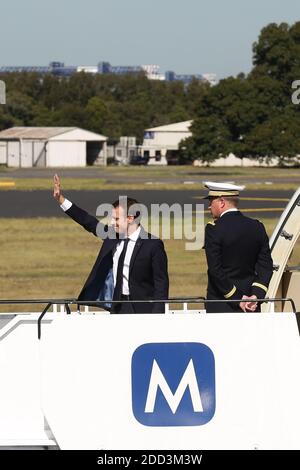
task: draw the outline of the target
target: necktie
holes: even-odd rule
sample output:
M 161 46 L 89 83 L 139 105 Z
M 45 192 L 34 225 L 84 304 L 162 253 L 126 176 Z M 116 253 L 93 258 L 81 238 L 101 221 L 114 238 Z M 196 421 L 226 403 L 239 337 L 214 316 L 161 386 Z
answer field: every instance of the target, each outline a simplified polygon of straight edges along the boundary
M 118 263 L 117 274 L 116 279 L 116 283 L 114 291 L 113 300 L 120 300 L 122 294 L 123 280 L 123 269 L 125 257 L 129 240 L 128 238 L 124 240 L 123 249 L 119 258 Z

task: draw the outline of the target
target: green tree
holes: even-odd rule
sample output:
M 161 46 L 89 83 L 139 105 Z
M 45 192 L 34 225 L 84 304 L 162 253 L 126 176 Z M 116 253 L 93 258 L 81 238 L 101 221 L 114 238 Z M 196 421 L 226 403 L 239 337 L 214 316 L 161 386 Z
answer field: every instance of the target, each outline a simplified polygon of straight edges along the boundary
M 26 95 L 25 95 L 18 91 L 9 89 L 7 95 L 6 106 L 6 110 L 9 115 L 17 122 L 22 126 L 29 126 L 33 117 L 33 111 L 34 103 L 33 99 Z
M 299 144 L 297 136 L 299 125 L 300 107 L 291 105 L 291 84 L 293 80 L 300 79 L 300 21 L 290 27 L 285 23 L 279 24 L 270 24 L 262 30 L 258 40 L 253 47 L 254 56 L 253 60 L 254 66 L 248 77 L 242 74 L 220 81 L 218 85 L 203 92 L 198 101 L 197 115 L 192 127 L 193 137 L 181 145 L 189 150 L 188 155 L 189 159 L 201 158 L 205 162 L 232 152 L 239 157 L 247 157 L 256 158 L 278 156 L 283 163 L 299 153 Z
M 17 119 L 14 119 L 10 114 L 6 112 L 5 105 L 1 105 L 0 108 L 0 130 L 3 130 L 16 125 L 20 124 Z
M 246 153 L 250 157 L 258 158 L 265 157 L 268 159 L 275 157 L 279 158 L 280 164 L 283 165 L 290 164 L 296 155 L 300 155 L 300 118 L 299 113 L 295 113 L 290 110 L 286 110 L 285 113 L 276 116 L 257 125 L 245 138 Z
M 109 120 L 109 115 L 108 117 L 109 112 L 108 108 L 105 102 L 100 98 L 96 96 L 90 98 L 87 105 L 85 109 L 86 113 L 86 124 L 88 129 L 94 132 L 99 133 L 103 133 L 103 129 L 105 128 L 105 123 Z
M 77 127 L 86 128 L 87 115 L 85 109 L 81 107 L 77 102 L 73 104 L 68 104 L 64 105 L 60 110 L 54 111 L 52 115 L 53 119 L 57 126 L 66 127 Z
M 212 117 L 201 118 L 194 121 L 191 127 L 193 134 L 193 136 L 183 140 L 180 144 L 180 160 L 183 162 L 189 162 L 198 159 L 209 164 L 221 157 L 224 157 L 230 150 L 228 145 L 229 139 L 229 133 L 228 129 L 221 120 L 216 117 L 210 116 Z
M 284 83 L 287 84 L 286 93 L 289 93 L 290 85 L 292 81 L 300 77 L 300 22 L 296 22 L 294 25 L 290 26 L 286 23 L 277 24 L 272 23 L 262 29 L 258 41 L 253 44 L 253 63 L 254 67 L 252 71 L 252 75 L 262 75 L 271 77 Z

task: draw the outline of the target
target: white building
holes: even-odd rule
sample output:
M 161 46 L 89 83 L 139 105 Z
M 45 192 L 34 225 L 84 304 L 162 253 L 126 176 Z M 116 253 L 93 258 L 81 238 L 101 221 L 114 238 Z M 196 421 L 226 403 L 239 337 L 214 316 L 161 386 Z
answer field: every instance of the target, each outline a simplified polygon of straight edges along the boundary
M 143 156 L 149 158 L 148 165 L 166 165 L 172 163 L 177 163 L 179 143 L 193 134 L 189 129 L 193 121 L 190 120 L 167 125 L 151 128 L 145 130 L 143 144 L 139 149 L 139 153 Z M 261 167 L 278 166 L 280 160 L 275 157 L 271 159 L 263 158 L 258 159 L 242 158 L 237 157 L 233 153 L 229 153 L 226 157 L 219 158 L 209 164 L 213 167 Z M 207 166 L 207 163 L 196 159 L 193 163 L 194 166 Z M 295 164 L 299 164 L 299 158 L 297 155 L 293 160 Z
M 219 158 L 209 164 L 209 166 L 214 167 L 275 167 L 279 165 L 279 159 L 274 157 L 275 158 L 267 159 L 269 158 L 252 159 L 244 157 L 242 158 L 237 157 L 231 152 L 228 156 Z M 195 160 L 193 163 L 194 166 L 207 166 L 207 163 L 200 160 Z
M 141 67 L 142 69 L 145 73 L 148 79 L 153 80 L 159 80 L 164 81 L 165 79 L 165 75 L 159 72 L 160 67 L 157 65 L 152 64 L 150 65 L 142 65 Z
M 5 164 L 9 167 L 82 167 L 93 164 L 104 165 L 106 164 L 107 153 L 106 146 L 107 137 L 82 129 L 74 127 L 14 127 L 0 132 L 0 164 Z
M 143 144 L 139 152 L 144 156 L 149 158 L 148 164 L 165 165 L 177 156 L 180 142 L 188 137 L 192 135 L 189 129 L 192 123 L 192 119 L 188 121 L 180 122 L 172 124 L 151 128 L 145 130 Z
M 97 66 L 86 66 L 82 65 L 84 66 L 77 66 L 77 73 L 82 72 L 94 74 L 98 73 L 98 70 Z
M 136 137 L 132 136 L 121 136 L 119 142 L 114 145 L 107 145 L 107 155 L 109 160 L 113 159 L 117 163 L 122 165 L 126 165 L 130 164 L 131 160 L 137 155 L 137 150 Z

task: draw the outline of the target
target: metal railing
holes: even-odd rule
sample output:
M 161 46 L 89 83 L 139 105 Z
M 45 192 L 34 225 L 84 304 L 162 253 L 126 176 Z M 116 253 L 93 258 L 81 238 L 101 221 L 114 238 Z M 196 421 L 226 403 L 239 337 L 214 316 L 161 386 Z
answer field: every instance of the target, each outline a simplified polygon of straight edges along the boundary
M 222 299 L 207 299 L 204 297 L 173 297 L 166 299 L 144 300 L 132 300 L 98 301 L 80 301 L 74 298 L 70 299 L 20 299 L 0 300 L 0 305 L 6 305 L 37 304 L 42 305 L 46 304 L 37 321 L 38 331 L 38 339 L 41 339 L 41 323 L 43 318 L 50 308 L 51 306 L 58 305 L 64 305 L 67 314 L 71 314 L 71 305 L 77 305 L 80 312 L 80 306 L 94 306 L 98 308 L 104 309 L 104 303 L 116 304 L 125 303 L 135 304 L 146 303 L 150 304 L 164 303 L 165 305 L 182 303 L 184 306 L 184 310 L 187 310 L 187 304 L 197 304 L 201 303 L 205 304 L 214 303 L 234 303 L 245 302 L 245 299 L 236 299 L 232 300 Z M 259 298 L 254 301 L 259 303 L 278 302 L 290 302 L 292 307 L 293 313 L 297 314 L 295 302 L 292 298 L 267 298 L 261 299 Z

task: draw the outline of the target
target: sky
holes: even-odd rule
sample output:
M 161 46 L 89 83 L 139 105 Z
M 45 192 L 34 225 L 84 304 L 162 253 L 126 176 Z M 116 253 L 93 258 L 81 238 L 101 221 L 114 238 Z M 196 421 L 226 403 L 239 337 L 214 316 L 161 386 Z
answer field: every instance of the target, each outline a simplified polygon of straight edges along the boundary
M 162 73 L 170 69 L 178 73 L 216 73 L 219 79 L 242 72 L 248 73 L 252 66 L 252 45 L 257 39 L 262 28 L 272 22 L 286 22 L 290 24 L 300 20 L 300 0 L 87 0 L 0 0 L 0 65 L 45 65 L 54 60 L 62 61 L 67 65 L 95 65 L 100 61 L 107 61 L 114 65 L 129 65 L 158 64 Z

